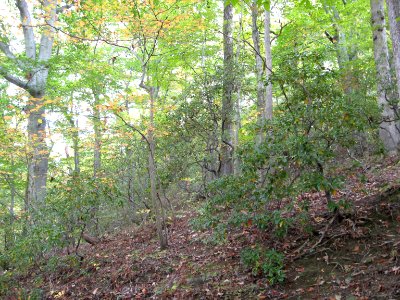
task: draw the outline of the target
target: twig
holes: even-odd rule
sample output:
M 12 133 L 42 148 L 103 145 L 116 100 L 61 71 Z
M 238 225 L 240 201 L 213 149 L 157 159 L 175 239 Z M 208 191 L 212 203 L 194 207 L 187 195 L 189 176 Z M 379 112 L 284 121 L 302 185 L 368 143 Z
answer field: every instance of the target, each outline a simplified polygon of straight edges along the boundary
M 339 214 L 339 212 L 336 212 L 329 222 L 326 225 L 318 241 L 308 249 L 307 250 L 300 253 L 295 257 L 294 256 L 293 261 L 298 259 L 308 254 L 318 246 L 321 245 L 322 240 L 325 238 L 327 232 L 333 223 L 337 218 Z M 299 250 L 301 250 L 306 243 L 300 247 Z M 337 235 L 330 238 L 333 238 L 344 234 L 339 234 L 341 235 Z

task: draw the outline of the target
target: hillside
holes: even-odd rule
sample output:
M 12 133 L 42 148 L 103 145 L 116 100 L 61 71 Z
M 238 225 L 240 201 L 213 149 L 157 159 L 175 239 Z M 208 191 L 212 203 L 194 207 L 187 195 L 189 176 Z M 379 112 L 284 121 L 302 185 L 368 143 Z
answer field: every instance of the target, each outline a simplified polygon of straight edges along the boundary
M 230 231 L 224 244 L 212 244 L 212 231 L 198 232 L 193 230 L 189 224 L 192 219 L 196 217 L 196 213 L 187 209 L 176 214 L 169 224 L 170 245 L 166 251 L 159 251 L 155 228 L 147 223 L 135 228 L 127 228 L 124 232 L 106 237 L 93 246 L 86 244 L 79 249 L 79 256 L 59 254 L 57 266 L 52 269 L 48 266 L 38 266 L 14 282 L 14 288 L 8 292 L 7 299 L 25 299 L 29 293 L 32 299 L 127 299 L 398 299 L 400 294 L 400 165 L 399 160 L 389 159 L 384 162 L 371 164 L 350 172 L 346 187 L 336 194 L 335 198 L 345 198 L 351 201 L 351 207 L 345 212 L 341 212 L 339 217 L 319 208 L 326 207 L 320 203 L 326 200 L 318 193 L 311 193 L 298 198 L 309 197 L 314 201 L 310 216 L 311 232 L 299 227 L 293 227 L 284 239 L 276 239 L 267 232 L 255 228 L 251 225 Z M 257 243 L 279 250 L 285 254 L 285 282 L 271 287 L 265 278 L 253 274 L 244 268 L 240 260 L 241 248 Z

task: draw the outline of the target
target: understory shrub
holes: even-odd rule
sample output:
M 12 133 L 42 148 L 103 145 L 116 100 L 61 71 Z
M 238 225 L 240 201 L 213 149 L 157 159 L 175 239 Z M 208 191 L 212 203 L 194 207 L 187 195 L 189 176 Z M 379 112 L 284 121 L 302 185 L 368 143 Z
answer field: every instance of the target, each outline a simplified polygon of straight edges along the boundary
M 253 275 L 257 275 L 261 274 L 266 277 L 271 285 L 283 282 L 285 278 L 285 275 L 283 270 L 284 266 L 284 255 L 278 252 L 274 248 L 266 251 L 259 247 L 255 248 L 246 248 L 241 251 L 241 260 L 244 266 L 248 269 L 250 269 Z

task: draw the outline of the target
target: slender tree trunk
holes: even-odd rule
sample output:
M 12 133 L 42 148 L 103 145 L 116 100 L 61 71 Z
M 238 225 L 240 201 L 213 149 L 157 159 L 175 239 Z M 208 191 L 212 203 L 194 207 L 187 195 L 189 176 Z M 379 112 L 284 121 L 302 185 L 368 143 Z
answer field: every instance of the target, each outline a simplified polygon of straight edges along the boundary
M 386 149 L 389 153 L 395 153 L 398 149 L 400 138 L 400 132 L 396 126 L 396 116 L 394 108 L 395 102 L 394 86 L 390 71 L 388 46 L 387 42 L 385 18 L 384 7 L 384 0 L 371 0 L 371 9 L 373 32 L 374 55 L 377 73 L 377 86 L 378 102 L 382 110 L 382 121 L 380 127 L 380 137 Z
M 396 73 L 397 91 L 400 96 L 400 4 L 399 0 L 386 0 L 387 3 L 389 20 L 391 38 L 392 42 L 394 60 L 394 64 Z
M 239 134 L 241 126 L 241 111 L 240 106 L 242 99 L 242 84 L 241 75 L 236 81 L 235 87 L 235 91 L 236 97 L 235 96 L 234 115 L 234 125 L 233 144 L 233 148 L 236 149 L 239 147 Z M 240 65 L 240 61 L 241 49 L 242 43 L 237 43 L 235 62 L 236 66 L 241 69 Z M 241 166 L 241 162 L 239 157 L 235 154 L 234 161 L 234 174 L 240 174 Z M 242 13 L 240 16 L 239 24 L 238 37 L 237 39 L 239 42 L 241 34 L 243 30 L 242 19 Z M 242 74 L 242 70 L 240 70 L 240 74 Z
M 94 138 L 93 161 L 93 178 L 96 180 L 101 177 L 101 141 L 102 137 L 101 128 L 101 115 L 99 106 L 100 102 L 99 92 L 93 88 L 92 90 L 94 99 L 93 108 L 93 120 Z M 95 234 L 98 236 L 100 234 L 99 229 L 99 222 L 97 213 L 99 209 L 99 205 L 96 203 L 91 209 L 91 215 L 94 225 Z M 101 197 L 100 192 L 96 186 L 96 194 L 97 199 Z
M 257 103 L 258 115 L 257 120 L 258 126 L 258 130 L 256 138 L 256 142 L 259 146 L 265 139 L 265 133 L 263 129 L 263 125 L 265 124 L 266 110 L 266 91 L 264 81 L 264 70 L 263 66 L 264 64 L 263 59 L 260 48 L 260 35 L 257 22 L 258 18 L 258 5 L 256 0 L 254 0 L 251 7 L 252 15 L 252 35 L 253 43 L 254 47 L 256 76 L 257 80 Z
M 339 69 L 343 75 L 343 88 L 346 95 L 349 95 L 352 91 L 352 77 L 351 70 L 349 70 L 348 65 L 350 58 L 349 51 L 346 42 L 346 35 L 343 29 L 340 24 L 341 20 L 338 10 L 335 6 L 330 6 L 324 1 L 324 9 L 327 14 L 331 16 L 332 21 L 335 34 L 334 36 L 329 36 L 329 33 L 327 31 L 326 33 L 328 37 L 334 45 L 336 52 L 337 60 Z M 352 50 L 352 57 L 356 51 Z
M 222 108 L 222 123 L 221 146 L 221 161 L 220 176 L 233 174 L 233 156 L 234 152 L 233 143 L 233 107 L 234 75 L 234 64 L 233 41 L 233 6 L 228 1 L 224 1 L 224 15 L 223 30 L 224 52 L 224 74 L 223 85 Z
M 79 143 L 79 131 L 78 120 L 75 121 L 73 114 L 73 95 L 71 95 L 71 108 L 70 112 L 65 113 L 66 118 L 70 125 L 72 130 L 72 141 L 73 145 L 72 146 L 74 153 L 74 165 L 72 175 L 73 179 L 77 182 L 76 180 L 80 180 L 79 175 L 80 177 L 80 166 Z M 70 248 L 71 247 L 77 251 L 76 245 L 76 241 L 73 233 L 76 227 L 79 222 L 77 218 L 74 214 L 68 215 L 68 222 L 70 223 L 65 224 L 66 228 L 64 238 L 67 245 L 67 251 L 69 255 L 71 253 Z M 81 202 L 80 196 L 78 196 L 78 202 Z
M 167 234 L 164 227 L 163 216 L 163 209 L 161 201 L 158 199 L 157 190 L 156 170 L 155 159 L 155 151 L 154 128 L 155 130 L 154 113 L 155 106 L 154 104 L 157 92 L 154 87 L 150 87 L 150 109 L 149 116 L 150 120 L 147 139 L 148 139 L 149 147 L 148 169 L 149 169 L 150 184 L 152 204 L 156 219 L 156 226 L 160 244 L 160 248 L 164 249 L 168 247 L 168 243 Z
M 101 168 L 101 116 L 99 108 L 100 102 L 100 100 L 98 92 L 93 89 L 94 102 L 93 109 L 93 117 L 94 139 L 94 143 L 93 172 L 94 178 L 95 178 L 99 177 L 99 173 Z
M 73 142 L 74 160 L 74 173 L 75 175 L 79 175 L 80 173 L 80 165 L 79 146 L 79 140 L 78 123 L 72 128 L 74 128 L 73 137 Z M 74 123 L 74 120 L 72 120 L 72 123 Z
M 15 218 L 15 202 L 16 192 L 15 179 L 14 164 L 14 160 L 12 156 L 11 159 L 11 168 L 12 172 L 8 177 L 7 181 L 10 188 L 10 196 L 9 217 L 9 221 L 5 228 L 5 242 L 4 246 L 5 250 L 7 250 L 11 249 L 14 245 L 14 230 L 13 226 Z
M 131 209 L 131 219 L 134 223 L 136 220 L 136 213 L 135 192 L 135 187 L 134 185 L 136 173 L 136 166 L 134 160 L 134 156 L 132 148 L 129 145 L 126 149 L 126 159 L 127 163 L 126 176 L 128 182 L 127 185 L 127 200 L 128 204 Z
M 267 120 L 271 120 L 273 116 L 273 95 L 271 78 L 272 72 L 272 62 L 271 39 L 271 33 L 270 28 L 271 20 L 270 11 L 265 9 L 264 30 L 264 34 L 265 56 L 266 64 L 265 68 L 266 80 L 267 81 L 266 86 L 266 96 L 265 119 Z
M 136 164 L 134 160 L 134 153 L 132 144 L 126 147 L 126 162 L 127 160 L 126 177 L 128 182 L 127 187 L 127 200 L 128 204 L 131 209 L 131 213 L 130 218 L 133 223 L 137 221 L 135 197 L 135 186 L 136 168 Z M 130 107 L 128 97 L 125 101 L 125 108 L 129 115 Z M 126 89 L 130 88 L 129 87 L 129 80 L 126 84 Z
M 79 131 L 78 120 L 75 121 L 73 114 L 72 95 L 71 98 L 71 111 L 65 113 L 65 116 L 71 127 L 72 131 L 72 141 L 73 145 L 72 146 L 74 153 L 74 165 L 73 174 L 76 176 L 80 174 L 80 166 L 79 145 Z
M 346 36 L 343 30 L 339 24 L 340 20 L 339 12 L 337 11 L 336 7 L 332 7 L 333 19 L 336 37 L 337 41 L 335 41 L 336 50 L 337 52 L 338 64 L 340 69 L 345 69 L 345 68 L 349 61 L 349 57 L 348 50 L 346 43 Z

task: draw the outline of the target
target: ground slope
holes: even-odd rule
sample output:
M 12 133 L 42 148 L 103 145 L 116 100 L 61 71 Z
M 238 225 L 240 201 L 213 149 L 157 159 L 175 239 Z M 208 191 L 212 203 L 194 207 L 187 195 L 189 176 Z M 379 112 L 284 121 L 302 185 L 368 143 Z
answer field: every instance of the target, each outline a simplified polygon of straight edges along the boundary
M 8 299 L 17 299 L 29 294 L 48 299 L 143 299 L 147 298 L 164 299 L 400 299 L 400 164 L 398 160 L 390 159 L 378 164 L 365 165 L 349 172 L 346 187 L 334 195 L 336 199 L 348 199 L 353 205 L 347 213 L 338 217 L 327 212 L 324 197 L 317 192 L 299 196 L 299 201 L 305 197 L 312 200 L 310 224 L 314 230 L 310 233 L 300 228 L 291 230 L 286 238 L 278 239 L 265 232 L 251 226 L 233 231 L 228 235 L 226 244 L 218 245 L 210 243 L 212 232 L 195 232 L 188 223 L 196 216 L 194 212 L 179 212 L 170 223 L 170 247 L 164 251 L 158 250 L 154 226 L 147 224 L 104 239 L 94 246 L 84 245 L 79 252 L 83 259 L 75 256 L 59 256 L 59 266 L 51 270 L 43 267 L 34 269 L 29 275 L 19 277 L 19 285 L 9 291 Z M 281 285 L 271 287 L 264 278 L 253 275 L 240 264 L 240 249 L 260 242 L 267 247 L 276 249 L 286 254 L 286 281 Z

